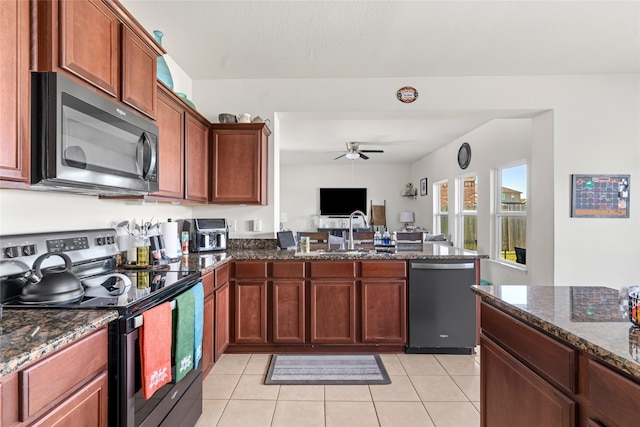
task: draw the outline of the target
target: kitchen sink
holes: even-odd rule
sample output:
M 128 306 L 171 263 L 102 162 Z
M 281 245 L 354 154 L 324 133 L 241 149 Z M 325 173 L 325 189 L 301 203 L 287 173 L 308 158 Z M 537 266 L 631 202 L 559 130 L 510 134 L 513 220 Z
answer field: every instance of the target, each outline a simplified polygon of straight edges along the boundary
M 308 252 L 309 253 L 296 252 L 296 256 L 314 256 L 329 255 L 333 254 L 338 255 L 363 256 L 372 255 L 380 255 L 385 254 L 372 249 L 335 249 L 324 249 L 312 251 Z

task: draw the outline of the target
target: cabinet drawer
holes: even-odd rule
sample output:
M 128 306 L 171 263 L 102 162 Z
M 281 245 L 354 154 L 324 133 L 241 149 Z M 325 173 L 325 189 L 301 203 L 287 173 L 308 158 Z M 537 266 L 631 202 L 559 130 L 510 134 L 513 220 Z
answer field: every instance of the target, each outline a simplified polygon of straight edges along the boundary
M 76 343 L 75 343 L 40 362 L 20 372 L 20 384 L 23 420 L 31 417 L 57 401 L 62 397 L 100 372 L 107 370 L 108 345 L 107 340 L 107 329 L 104 328 Z
M 404 261 L 385 261 L 381 262 L 377 261 L 363 261 L 361 264 L 361 276 L 366 278 L 373 277 L 384 277 L 407 278 L 407 263 Z
M 311 277 L 316 278 L 332 278 L 336 277 L 345 278 L 356 278 L 356 273 L 355 262 L 343 261 L 329 261 L 325 262 L 321 261 L 311 262 Z
M 591 409 L 590 418 L 608 426 L 627 426 L 638 425 L 640 410 L 640 384 L 634 382 L 593 360 L 588 360 L 588 390 Z
M 272 277 L 277 278 L 305 278 L 305 263 L 298 261 L 284 261 L 282 262 L 272 262 Z
M 216 287 L 220 286 L 229 281 L 229 264 L 227 263 L 215 269 L 214 273 L 215 275 L 215 287 Z
M 267 261 L 242 261 L 235 263 L 235 279 L 248 278 L 267 278 Z
M 568 347 L 514 318 L 482 302 L 481 309 L 481 324 L 483 332 L 492 337 L 505 346 L 517 357 L 530 367 L 548 378 L 567 391 L 577 393 L 577 354 L 575 350 Z

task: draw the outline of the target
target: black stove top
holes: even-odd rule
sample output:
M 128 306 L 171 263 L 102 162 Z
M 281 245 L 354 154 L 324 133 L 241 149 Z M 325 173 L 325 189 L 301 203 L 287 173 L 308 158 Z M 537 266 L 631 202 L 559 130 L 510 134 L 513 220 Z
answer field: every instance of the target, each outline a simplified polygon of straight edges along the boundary
M 159 303 L 170 300 L 183 291 L 194 285 L 200 279 L 200 271 L 190 271 L 187 266 L 181 262 L 171 263 L 156 267 L 152 266 L 136 268 L 115 268 L 115 255 L 119 253 L 114 230 L 105 229 L 76 232 L 50 233 L 38 235 L 4 236 L 0 239 L 5 247 L 7 242 L 12 245 L 21 246 L 27 242 L 42 254 L 42 248 L 51 250 L 51 242 L 68 241 L 82 241 L 84 245 L 63 251 L 73 258 L 73 270 L 81 280 L 85 291 L 84 295 L 78 299 L 63 303 L 53 302 L 24 303 L 20 299 L 20 279 L 3 279 L 2 305 L 6 308 L 110 309 L 119 311 L 122 316 L 134 315 Z M 25 265 L 29 265 L 35 255 L 12 257 L 12 261 L 20 261 Z M 13 293 L 9 294 L 7 289 L 13 289 Z M 54 261 L 56 256 L 48 259 Z

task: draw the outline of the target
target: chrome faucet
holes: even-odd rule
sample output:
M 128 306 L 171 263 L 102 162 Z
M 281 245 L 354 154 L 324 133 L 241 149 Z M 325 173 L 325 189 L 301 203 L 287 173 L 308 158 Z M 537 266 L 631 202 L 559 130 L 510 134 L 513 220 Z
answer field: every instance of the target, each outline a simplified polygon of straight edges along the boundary
M 365 226 L 365 228 L 368 228 L 368 223 L 366 218 L 366 214 L 359 210 L 356 210 L 350 214 L 349 219 L 349 241 L 348 250 L 355 250 L 355 246 L 353 236 L 353 219 L 356 214 L 358 214 L 362 216 L 364 220 Z

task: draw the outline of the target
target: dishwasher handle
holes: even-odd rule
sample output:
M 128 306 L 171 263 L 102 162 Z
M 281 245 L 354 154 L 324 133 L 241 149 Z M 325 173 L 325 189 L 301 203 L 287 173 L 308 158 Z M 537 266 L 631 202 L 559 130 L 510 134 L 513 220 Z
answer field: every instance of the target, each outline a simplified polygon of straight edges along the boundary
M 410 267 L 411 269 L 426 270 L 453 270 L 472 269 L 475 267 L 475 263 L 471 262 L 472 263 L 453 263 L 449 264 L 441 263 L 411 263 Z

